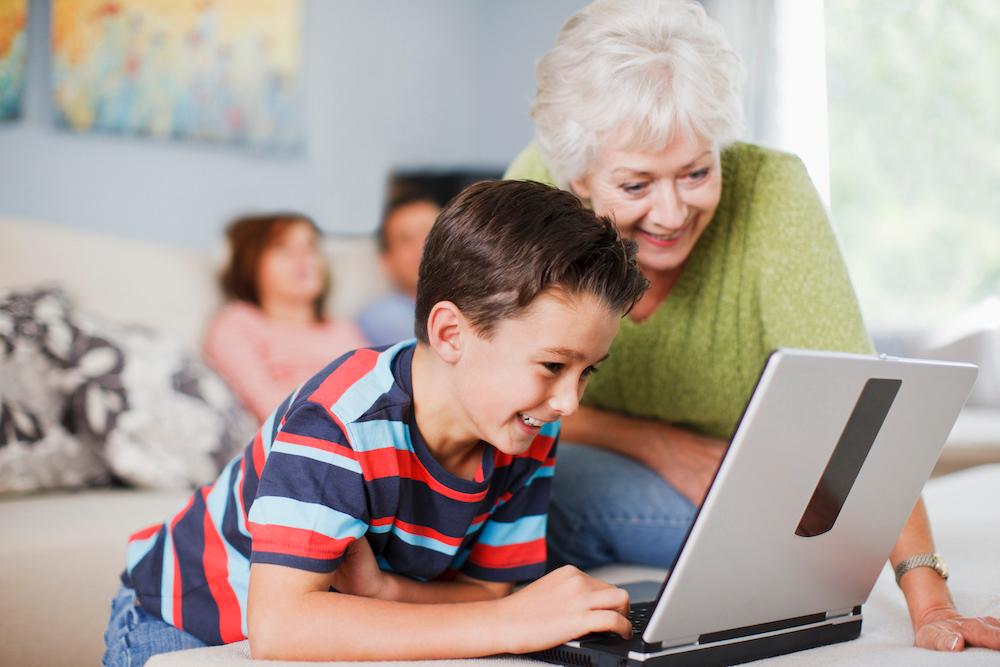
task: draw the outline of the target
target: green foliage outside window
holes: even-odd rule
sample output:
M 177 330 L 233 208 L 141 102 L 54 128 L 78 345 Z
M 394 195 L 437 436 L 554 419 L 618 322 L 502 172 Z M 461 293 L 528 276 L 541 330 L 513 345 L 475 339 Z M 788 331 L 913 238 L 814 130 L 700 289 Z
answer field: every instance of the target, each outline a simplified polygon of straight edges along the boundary
M 870 329 L 923 329 L 941 321 L 979 299 L 1000 292 L 1000 2 L 995 0 L 826 0 L 826 19 L 830 124 L 831 203 L 834 222 Z

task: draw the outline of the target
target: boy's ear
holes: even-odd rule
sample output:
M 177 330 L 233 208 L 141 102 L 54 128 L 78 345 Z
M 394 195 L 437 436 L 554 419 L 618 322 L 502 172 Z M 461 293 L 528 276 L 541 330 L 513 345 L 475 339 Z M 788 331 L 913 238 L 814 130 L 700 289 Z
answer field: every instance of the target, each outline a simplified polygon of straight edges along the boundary
M 469 324 L 457 305 L 449 301 L 442 301 L 435 304 L 428 315 L 427 326 L 428 342 L 442 360 L 448 363 L 456 363 L 461 357 L 463 346 L 463 333 L 469 328 Z

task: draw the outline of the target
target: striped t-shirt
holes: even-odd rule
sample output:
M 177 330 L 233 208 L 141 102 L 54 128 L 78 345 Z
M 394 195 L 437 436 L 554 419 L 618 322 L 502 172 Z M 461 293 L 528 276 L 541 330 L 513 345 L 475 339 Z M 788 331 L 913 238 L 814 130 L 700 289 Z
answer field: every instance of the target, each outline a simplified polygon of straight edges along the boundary
M 309 380 L 275 410 L 243 453 L 228 463 L 214 483 L 198 490 L 175 516 L 130 536 L 123 582 L 135 590 L 143 609 L 213 645 L 247 638 L 247 592 L 251 562 L 276 564 L 317 572 L 334 572 L 352 541 L 366 535 L 381 568 L 422 581 L 450 579 L 458 572 L 478 579 L 503 582 L 533 579 L 544 573 L 546 518 L 559 424 L 547 424 L 526 453 L 512 458 L 487 445 L 473 481 L 450 474 L 433 458 L 414 421 L 411 374 L 414 344 L 411 340 L 383 350 L 361 349 L 342 356 Z

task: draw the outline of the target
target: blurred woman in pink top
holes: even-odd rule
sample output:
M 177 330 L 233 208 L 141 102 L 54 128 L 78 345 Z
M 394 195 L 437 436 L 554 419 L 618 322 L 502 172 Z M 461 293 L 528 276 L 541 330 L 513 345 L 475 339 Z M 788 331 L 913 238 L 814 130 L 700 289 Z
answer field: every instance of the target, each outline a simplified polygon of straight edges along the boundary
M 242 217 L 232 222 L 226 230 L 231 258 L 220 276 L 222 289 L 229 301 L 214 318 L 207 329 L 203 352 L 206 362 L 218 372 L 261 423 L 295 387 L 343 353 L 368 344 L 359 328 L 351 322 L 333 319 L 325 315 L 324 306 L 330 285 L 329 275 L 319 249 L 321 233 L 315 223 L 306 216 L 292 213 Z

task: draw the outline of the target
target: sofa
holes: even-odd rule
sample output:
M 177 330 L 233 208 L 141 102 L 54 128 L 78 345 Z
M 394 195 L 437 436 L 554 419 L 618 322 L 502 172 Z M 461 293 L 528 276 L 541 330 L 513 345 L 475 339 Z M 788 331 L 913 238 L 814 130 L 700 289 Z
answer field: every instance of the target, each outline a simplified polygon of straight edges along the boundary
M 125 554 L 127 535 L 173 513 L 188 495 L 183 491 L 104 488 L 0 497 L 0 665 L 72 665 L 97 663 L 103 650 L 102 634 Z M 222 259 L 221 249 L 203 251 L 162 246 L 49 223 L 0 217 L 0 289 L 53 283 L 63 286 L 76 308 L 122 322 L 137 322 L 169 335 L 190 351 L 197 351 L 202 328 L 221 300 L 213 278 Z M 951 562 L 953 590 L 960 605 L 970 613 L 1000 615 L 1000 569 L 995 566 L 1000 549 L 1000 465 L 987 465 L 1000 460 L 1000 428 L 992 411 L 974 410 L 962 416 L 942 457 L 941 470 L 977 466 L 930 481 L 926 494 L 941 551 Z M 914 649 L 902 600 L 887 570 L 881 577 L 867 605 L 864 633 L 858 641 L 774 659 L 773 664 L 939 664 L 940 656 Z M 374 241 L 360 237 L 329 237 L 324 249 L 333 272 L 332 313 L 349 318 L 366 302 L 389 288 L 379 271 Z M 247 642 L 156 657 L 149 663 L 155 667 L 248 663 Z M 624 565 L 601 569 L 594 574 L 617 583 L 662 577 L 661 571 Z M 956 664 L 996 664 L 998 656 L 978 649 L 948 659 Z M 512 657 L 485 659 L 479 662 L 505 664 L 527 660 Z

